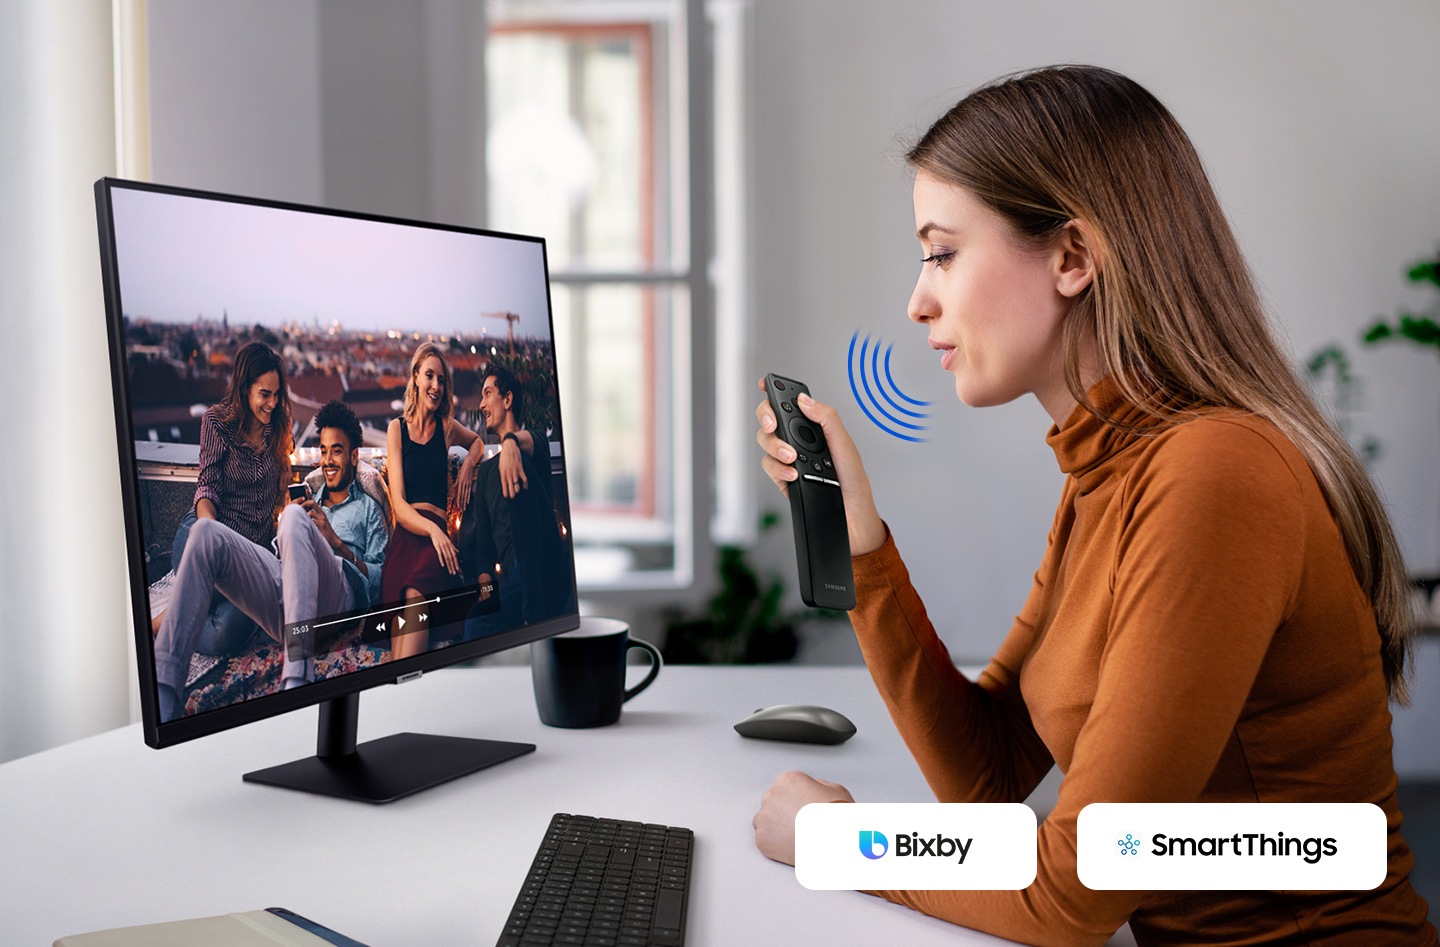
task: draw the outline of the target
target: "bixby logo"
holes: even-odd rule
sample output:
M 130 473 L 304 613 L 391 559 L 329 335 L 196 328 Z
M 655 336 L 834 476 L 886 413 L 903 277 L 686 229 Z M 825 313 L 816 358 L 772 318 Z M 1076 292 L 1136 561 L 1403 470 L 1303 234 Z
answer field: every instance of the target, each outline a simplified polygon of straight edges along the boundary
M 1035 882 L 1037 821 L 1034 811 L 1020 803 L 856 803 L 841 805 L 814 803 L 803 806 L 795 815 L 795 879 L 811 890 L 1020 890 Z
M 885 835 L 879 832 L 865 831 L 859 831 L 859 850 L 868 859 L 878 859 L 887 854 L 889 847 L 888 840 Z M 878 852 L 875 850 L 878 845 Z

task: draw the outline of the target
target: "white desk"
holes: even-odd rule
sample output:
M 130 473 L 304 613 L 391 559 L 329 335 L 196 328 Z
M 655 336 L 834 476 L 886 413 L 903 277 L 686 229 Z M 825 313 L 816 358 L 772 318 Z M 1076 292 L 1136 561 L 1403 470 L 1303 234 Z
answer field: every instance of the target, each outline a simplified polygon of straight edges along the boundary
M 282 905 L 374 946 L 494 944 L 551 814 L 562 811 L 687 826 L 697 832 L 686 941 L 692 947 L 885 943 L 953 945 L 1010 943 L 947 924 L 864 894 L 808 891 L 796 882 L 791 868 L 767 860 L 755 850 L 750 824 L 761 794 L 777 774 L 794 768 L 843 783 L 863 801 L 933 800 L 863 668 L 667 668 L 612 727 L 585 731 L 552 730 L 537 721 L 528 668 L 449 669 L 399 687 L 384 687 L 361 694 L 359 739 L 410 730 L 536 743 L 537 752 L 386 806 L 371 806 L 241 782 L 241 773 L 315 752 L 316 710 L 299 711 L 158 752 L 146 747 L 135 725 L 0 766 L 0 945 L 44 945 L 68 933 Z M 816 703 L 836 708 L 856 722 L 858 735 L 837 748 L 742 739 L 730 727 L 757 707 L 779 703 Z

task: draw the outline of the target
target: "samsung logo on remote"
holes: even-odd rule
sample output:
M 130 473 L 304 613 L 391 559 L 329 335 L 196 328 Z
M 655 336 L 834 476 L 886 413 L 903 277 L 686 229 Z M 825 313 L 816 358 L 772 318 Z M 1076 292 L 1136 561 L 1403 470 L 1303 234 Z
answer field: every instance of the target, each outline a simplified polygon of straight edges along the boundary
M 848 591 L 848 586 L 829 583 L 824 583 L 824 587 L 829 590 L 840 591 Z
M 962 840 L 937 834 L 932 838 L 923 838 L 914 832 L 907 834 L 901 834 L 896 837 L 894 848 L 895 857 L 931 857 L 952 858 L 958 853 L 957 863 L 963 865 L 973 842 L 973 837 Z M 860 831 L 858 840 L 861 853 L 868 859 L 876 860 L 886 855 L 889 849 L 887 836 L 877 831 Z

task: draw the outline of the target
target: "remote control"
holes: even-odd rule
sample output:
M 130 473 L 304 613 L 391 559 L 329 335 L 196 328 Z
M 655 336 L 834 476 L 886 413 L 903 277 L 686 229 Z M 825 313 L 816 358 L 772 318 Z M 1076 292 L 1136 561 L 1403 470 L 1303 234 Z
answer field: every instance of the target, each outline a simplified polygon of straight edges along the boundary
M 808 606 L 851 611 L 856 605 L 846 516 L 839 481 L 820 426 L 803 415 L 796 401 L 801 393 L 810 394 L 804 383 L 771 373 L 765 379 L 768 399 L 777 421 L 776 433 L 796 451 L 794 466 L 800 476 L 787 484 L 795 536 L 801 597 Z

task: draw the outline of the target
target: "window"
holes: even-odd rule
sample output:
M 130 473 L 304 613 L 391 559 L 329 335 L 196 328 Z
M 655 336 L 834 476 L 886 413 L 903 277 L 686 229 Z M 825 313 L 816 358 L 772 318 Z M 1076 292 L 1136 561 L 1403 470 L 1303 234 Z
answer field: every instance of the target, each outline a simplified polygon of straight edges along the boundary
M 552 2 L 494 0 L 486 7 L 486 223 L 495 229 L 541 235 L 547 238 L 565 438 L 581 590 L 686 588 L 707 560 L 711 534 L 740 538 L 749 519 L 738 440 L 744 437 L 744 406 L 727 404 L 744 367 L 742 246 L 744 95 L 741 83 L 747 3 L 671 0 Z M 700 442 L 692 434 L 713 431 L 717 438 Z

